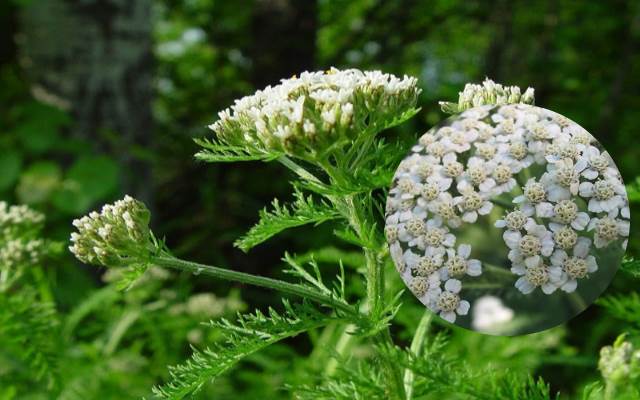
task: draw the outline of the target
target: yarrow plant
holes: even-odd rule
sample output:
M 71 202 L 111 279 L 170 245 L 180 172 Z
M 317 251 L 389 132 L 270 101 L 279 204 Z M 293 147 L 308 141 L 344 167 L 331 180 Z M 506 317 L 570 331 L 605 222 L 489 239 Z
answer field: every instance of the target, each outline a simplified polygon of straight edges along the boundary
M 598 270 L 599 250 L 616 249 L 621 258 L 629 232 L 629 206 L 621 176 L 610 157 L 584 129 L 559 114 L 526 104 L 505 104 L 511 99 L 525 103 L 533 102 L 533 92 L 529 89 L 521 97 L 518 90 L 499 86 L 486 80 L 483 86 L 468 85 L 460 95 L 458 110 L 467 110 L 423 135 L 397 170 L 387 201 L 386 232 L 393 260 L 409 288 L 426 306 L 451 322 L 468 311 L 468 302 L 460 297 L 459 287 L 483 274 L 482 262 L 475 259 L 471 243 L 459 243 L 458 236 L 469 224 L 475 224 L 478 218 L 486 218 L 501 229 L 511 272 L 518 276 L 514 286 L 525 296 L 538 289 L 548 295 L 559 289 L 569 293 L 575 291 L 579 282 Z M 456 291 L 446 290 L 447 286 L 455 286 Z M 502 217 L 494 219 L 496 212 L 502 213 Z
M 368 136 L 376 134 L 398 120 L 407 118 L 406 113 L 413 113 L 419 91 L 416 79 L 408 77 L 400 78 L 379 71 L 339 70 L 333 68 L 325 72 L 304 72 L 298 77 L 282 80 L 280 84 L 257 92 L 253 95 L 237 100 L 233 106 L 219 113 L 219 120 L 210 126 L 217 136 L 213 142 L 201 141 L 205 148 L 213 148 L 219 151 L 224 149 L 251 157 L 268 158 L 280 153 L 311 161 L 324 158 L 333 153 L 338 154 L 347 146 Z
M 490 108 L 466 110 L 463 121 L 433 136 L 425 135 L 397 171 L 387 204 L 386 229 L 381 229 L 385 215 L 379 194 L 387 189 L 405 148 L 386 141 L 377 134 L 410 118 L 418 112 L 416 105 L 420 90 L 416 79 L 369 71 L 331 69 L 323 72 L 305 72 L 235 102 L 211 127 L 214 137 L 197 141 L 202 147 L 196 158 L 210 162 L 277 161 L 293 172 L 294 201 L 286 205 L 277 200 L 260 213 L 260 221 L 235 243 L 244 252 L 289 228 L 330 222 L 338 239 L 361 250 L 355 262 L 347 263 L 342 251 L 336 249 L 336 279 L 327 284 L 313 256 L 283 255 L 286 271 L 297 283 L 178 259 L 149 230 L 149 213 L 142 203 L 128 197 L 74 222 L 71 250 L 82 262 L 133 272 L 125 275 L 134 280 L 152 267 L 164 267 L 267 288 L 303 300 L 295 304 L 285 299 L 282 310 L 239 315 L 235 323 L 226 320 L 211 324 L 222 331 L 224 341 L 195 351 L 189 361 L 171 368 L 168 382 L 153 389 L 159 398 L 178 399 L 188 397 L 253 353 L 279 341 L 313 330 L 318 353 L 313 362 L 327 367 L 321 377 L 310 377 L 310 383 L 287 388 L 301 398 L 347 398 L 410 399 L 426 394 L 433 385 L 444 385 L 449 393 L 480 393 L 497 398 L 549 398 L 549 388 L 543 383 L 499 373 L 482 383 L 472 374 L 435 355 L 441 340 L 435 339 L 428 357 L 421 357 L 433 314 L 427 310 L 420 320 L 410 345 L 405 350 L 394 343 L 389 326 L 398 310 L 402 291 L 392 293 L 386 279 L 389 252 L 411 288 L 428 306 L 449 321 L 467 313 L 472 305 L 461 296 L 467 279 L 479 278 L 486 268 L 475 256 L 471 243 L 459 243 L 455 229 L 478 220 L 494 210 L 496 192 L 506 193 L 522 186 L 515 180 L 518 170 L 539 161 L 538 153 L 529 150 L 530 141 L 509 136 L 522 131 L 519 122 L 506 117 L 498 121 L 500 132 L 491 123 L 478 121 L 489 116 Z M 535 217 L 529 211 L 544 199 L 532 196 L 522 203 L 522 217 L 508 218 L 510 226 L 531 236 L 527 258 L 548 250 L 549 234 L 528 222 Z M 530 101 L 532 92 L 486 85 L 461 103 Z M 369 345 L 369 355 L 354 372 L 341 367 L 355 342 Z M 574 219 L 549 213 L 560 228 L 573 223 L 586 228 L 592 220 L 584 221 L 579 207 Z M 346 292 L 346 279 L 365 280 L 365 294 Z M 599 198 L 594 206 L 611 211 L 617 206 Z M 609 175 L 597 162 L 590 165 L 595 173 Z M 450 380 L 434 375 L 432 371 L 446 371 Z M 600 244 L 611 237 L 600 228 Z M 498 316 L 486 320 L 505 320 L 503 309 Z M 326 385 L 314 383 L 320 379 L 328 381 Z M 583 257 L 574 251 L 570 257 Z
M 0 202 L 0 288 L 6 288 L 21 275 L 24 269 L 31 265 L 38 264 L 45 252 L 45 242 L 39 236 L 44 224 L 45 216 L 25 206 L 10 206 L 4 202 Z

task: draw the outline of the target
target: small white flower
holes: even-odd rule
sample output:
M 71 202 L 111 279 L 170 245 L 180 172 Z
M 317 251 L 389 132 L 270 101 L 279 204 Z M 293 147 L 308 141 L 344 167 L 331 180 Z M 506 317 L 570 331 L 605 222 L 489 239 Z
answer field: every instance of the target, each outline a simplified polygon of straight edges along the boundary
M 448 152 L 462 153 L 465 152 L 471 148 L 471 142 L 475 141 L 478 135 L 477 131 L 468 129 L 462 130 L 452 129 L 447 135 L 443 137 L 441 142 L 444 146 Z
M 492 174 L 492 177 L 496 184 L 491 192 L 495 196 L 499 195 L 503 193 L 511 192 L 516 186 L 517 182 L 515 178 L 513 178 L 514 170 L 509 165 L 505 164 L 499 164 L 494 167 Z
M 556 223 L 565 224 L 569 224 L 574 229 L 583 231 L 590 221 L 589 213 L 579 211 L 577 204 L 572 200 L 562 200 L 555 204 L 553 210 L 554 212 L 553 219 Z
M 592 218 L 587 228 L 588 232 L 594 230 L 594 243 L 597 248 L 602 248 L 607 246 L 612 242 L 624 238 L 628 238 L 630 227 L 629 221 L 608 217 L 600 218 Z M 622 247 L 626 247 L 624 243 Z
M 471 246 L 467 244 L 460 244 L 458 247 L 457 252 L 452 249 L 447 249 L 447 260 L 443 263 L 447 273 L 447 277 L 459 278 L 465 275 L 474 276 L 479 276 L 482 272 L 481 261 L 474 259 L 469 259 L 471 252 Z
M 429 177 L 426 181 L 421 187 L 420 192 L 420 196 L 417 201 L 419 206 L 423 207 L 428 208 L 429 204 L 437 200 L 443 192 L 447 191 L 451 185 L 453 179 L 449 178 L 444 178 L 439 175 L 434 175 Z
M 524 294 L 529 294 L 534 291 L 537 287 L 540 287 L 544 294 L 551 294 L 557 290 L 559 286 L 559 276 L 553 276 L 547 267 L 541 261 L 539 264 L 529 267 L 522 267 L 511 270 L 517 274 L 522 276 L 516 280 L 515 287 Z
M 547 257 L 552 254 L 555 244 L 553 240 L 553 234 L 545 226 L 536 224 L 533 220 L 528 220 L 524 227 L 526 231 L 525 235 L 518 231 L 508 230 L 504 232 L 503 237 L 505 243 L 509 248 L 508 258 L 514 263 L 523 263 L 530 268 L 537 265 L 541 262 L 541 256 Z
M 456 237 L 450 233 L 448 228 L 442 225 L 441 220 L 435 219 L 427 220 L 426 231 L 423 237 L 426 252 L 427 251 L 440 251 L 444 253 L 445 248 L 453 247 L 455 245 Z
M 530 178 L 527 182 L 523 190 L 524 191 L 523 195 L 520 195 L 514 198 L 513 202 L 520 205 L 521 209 L 527 214 L 531 214 L 535 213 L 538 217 L 548 218 L 553 215 L 553 205 L 547 201 L 547 189 L 544 183 L 536 181 L 535 178 Z
M 449 192 L 444 192 L 439 195 L 437 200 L 429 204 L 428 210 L 434 214 L 434 219 L 441 221 L 453 228 L 456 228 L 460 226 L 462 222 L 460 217 L 456 214 L 456 205 L 453 198 Z
M 470 304 L 468 301 L 460 299 L 459 293 L 462 287 L 462 283 L 456 279 L 450 279 L 445 282 L 445 289 L 439 293 L 435 299 L 434 309 L 433 310 L 439 313 L 440 317 L 451 323 L 455 322 L 457 315 L 465 315 L 469 312 Z
M 564 159 L 554 163 L 547 164 L 547 171 L 540 180 L 545 186 L 548 193 L 548 199 L 553 202 L 557 202 L 563 200 L 567 200 L 578 193 L 580 182 L 579 178 L 582 171 L 587 167 L 587 161 L 581 158 L 575 163 L 570 159 Z
M 499 228 L 506 228 L 512 231 L 519 231 L 525 228 L 528 222 L 530 224 L 534 223 L 533 219 L 529 217 L 533 214 L 528 214 L 521 210 L 515 210 L 506 214 L 504 218 L 496 221 L 494 225 Z
M 461 186 L 461 195 L 453 199 L 453 203 L 457 206 L 462 214 L 461 218 L 463 222 L 472 223 L 476 222 L 478 215 L 486 215 L 490 213 L 493 207 L 493 203 L 487 199 L 486 194 L 479 193 L 473 190 L 473 187 L 462 184 Z
M 588 161 L 588 167 L 582 172 L 582 176 L 589 180 L 593 180 L 600 177 L 604 178 L 618 175 L 618 171 L 614 166 L 613 161 L 607 152 L 601 152 L 596 146 L 588 146 L 585 150 L 583 156 Z
M 580 195 L 584 198 L 589 198 L 588 209 L 592 212 L 605 212 L 617 215 L 620 208 L 626 206 L 626 194 L 624 186 L 618 179 L 609 176 L 608 178 L 596 180 L 595 182 L 584 182 L 580 184 Z
M 496 185 L 496 181 L 491 176 L 495 166 L 492 162 L 486 162 L 478 157 L 473 157 L 467 162 L 467 167 L 462 176 L 458 177 L 457 189 L 460 193 L 471 189 L 476 186 L 482 194 L 490 194 Z
M 555 251 L 550 258 L 552 265 L 551 269 L 554 269 L 554 274 L 560 274 L 561 278 L 560 281 L 562 290 L 569 293 L 575 291 L 578 283 L 576 280 L 586 278 L 588 274 L 597 271 L 598 267 L 595 257 L 589 254 L 590 244 L 590 240 L 586 238 L 580 238 L 579 243 L 574 247 L 572 256 L 569 256 L 565 250 L 559 249 Z
M 428 146 L 436 141 L 436 136 L 430 132 L 427 132 L 420 137 L 418 141 L 418 144 L 413 146 L 411 150 L 416 153 L 424 151 L 427 147 Z

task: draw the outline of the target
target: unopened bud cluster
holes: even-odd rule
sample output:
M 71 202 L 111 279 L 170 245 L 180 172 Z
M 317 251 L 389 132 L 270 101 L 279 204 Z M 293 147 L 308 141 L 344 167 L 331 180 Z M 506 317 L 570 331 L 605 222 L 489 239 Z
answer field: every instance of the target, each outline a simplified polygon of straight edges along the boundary
M 607 385 L 621 385 L 632 384 L 640 379 L 640 349 L 635 349 L 632 343 L 624 340 L 624 336 L 620 336 L 612 346 L 606 346 L 601 349 L 598 366 Z
M 88 264 L 101 265 L 109 267 L 122 266 L 146 262 L 153 248 L 149 226 L 150 214 L 145 205 L 127 195 L 123 200 L 116 201 L 113 205 L 105 205 L 100 212 L 93 212 L 82 218 L 73 221 L 73 225 L 78 230 L 71 235 L 72 244 L 68 249 L 81 261 Z
M 45 219 L 44 215 L 31 209 L 25 205 L 17 206 L 10 206 L 4 202 L 0 202 L 0 268 L 5 269 L 14 270 L 19 267 L 34 265 L 40 262 L 44 252 L 44 241 L 38 238 L 43 226 Z
M 459 93 L 459 98 L 458 103 L 440 102 L 443 111 L 447 113 L 458 113 L 474 107 L 489 105 L 502 105 L 519 103 L 530 104 L 534 104 L 534 89 L 530 87 L 526 89 L 524 93 L 521 93 L 521 89 L 516 86 L 504 86 L 486 78 L 482 85 L 468 83 L 465 87 L 463 91 Z
M 374 134 L 384 128 L 383 124 L 394 119 L 415 107 L 419 91 L 416 78 L 408 77 L 399 78 L 379 71 L 342 70 L 332 69 L 325 72 L 303 72 L 300 76 L 282 80 L 280 84 L 268 87 L 252 95 L 237 100 L 233 106 L 219 113 L 219 120 L 209 127 L 223 144 L 244 147 L 265 152 L 281 152 L 303 158 L 310 158 L 328 149 L 339 149 L 341 144 L 348 144 L 357 135 L 364 133 Z

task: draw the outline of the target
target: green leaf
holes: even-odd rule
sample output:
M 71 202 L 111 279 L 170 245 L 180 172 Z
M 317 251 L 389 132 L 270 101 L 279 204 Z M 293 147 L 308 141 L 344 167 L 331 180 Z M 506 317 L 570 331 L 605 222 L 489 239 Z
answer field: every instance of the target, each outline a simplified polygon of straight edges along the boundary
M 607 309 L 610 314 L 616 318 L 623 320 L 633 325 L 638 329 L 640 329 L 640 295 L 635 292 L 630 292 L 632 293 L 618 295 L 608 296 L 597 300 L 597 304 Z
M 277 198 L 272 203 L 272 210 L 263 209 L 260 213 L 260 219 L 258 223 L 250 229 L 248 233 L 236 241 L 234 245 L 246 252 L 250 249 L 279 233 L 287 229 L 312 223 L 317 225 L 326 221 L 338 218 L 339 214 L 329 203 L 323 202 L 315 202 L 311 196 L 305 197 L 303 193 L 296 190 L 294 194 L 295 198 L 294 202 L 289 206 L 282 206 Z
M 212 322 L 210 325 L 221 330 L 224 336 L 224 341 L 202 351 L 194 350 L 192 358 L 185 363 L 177 366 L 170 367 L 170 381 L 162 386 L 155 387 L 153 391 L 160 398 L 177 400 L 182 399 L 193 394 L 236 365 L 245 358 L 281 340 L 298 335 L 309 330 L 318 328 L 336 320 L 336 317 L 326 315 L 306 303 L 294 308 L 289 303 L 284 301 L 285 312 L 279 313 L 270 307 L 268 315 L 258 311 L 253 314 L 239 315 L 236 323 L 232 323 L 224 319 L 219 322 Z
M 282 153 L 267 152 L 245 146 L 238 146 L 225 144 L 215 139 L 196 139 L 195 142 L 204 149 L 195 154 L 195 158 L 201 161 L 208 162 L 226 162 L 249 161 L 271 161 L 276 159 L 283 155 Z
M 54 305 L 50 303 L 43 303 L 38 297 L 34 289 L 25 288 L 15 293 L 6 293 L 0 292 L 0 342 L 3 350 L 8 352 L 23 362 L 25 368 L 31 369 L 31 376 L 37 381 L 41 382 L 50 388 L 55 385 L 57 378 L 56 374 L 57 354 L 58 347 L 57 336 L 58 321 Z
M 0 154 L 0 191 L 8 189 L 15 183 L 19 176 L 22 165 L 22 157 L 18 153 L 4 150 Z
M 637 260 L 633 258 L 625 258 L 621 266 L 621 270 L 627 273 L 636 278 L 640 278 L 640 260 Z

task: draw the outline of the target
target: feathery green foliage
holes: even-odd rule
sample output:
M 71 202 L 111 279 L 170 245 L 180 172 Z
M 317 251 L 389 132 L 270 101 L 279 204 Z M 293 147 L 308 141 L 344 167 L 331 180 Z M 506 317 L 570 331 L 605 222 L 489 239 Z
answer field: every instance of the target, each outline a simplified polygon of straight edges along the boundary
M 192 359 L 181 365 L 170 367 L 170 373 L 171 377 L 169 382 L 154 389 L 154 393 L 162 398 L 171 399 L 181 399 L 199 390 L 206 384 L 233 367 L 244 358 L 272 344 L 290 337 L 296 336 L 303 332 L 323 326 L 337 318 L 321 312 L 306 302 L 298 306 L 292 306 L 287 301 L 283 301 L 285 311 L 280 313 L 271 308 L 267 314 L 257 311 L 253 314 L 239 315 L 236 323 L 232 323 L 225 319 L 220 322 L 212 322 L 211 326 L 220 329 L 224 334 L 223 341 L 203 351 L 195 350 Z
M 627 273 L 636 278 L 640 278 L 640 261 L 633 258 L 627 257 L 629 258 L 625 258 L 621 266 L 621 270 Z
M 42 302 L 35 290 L 26 287 L 12 293 L 0 292 L 0 344 L 0 356 L 10 357 L 19 359 L 24 364 L 23 368 L 28 369 L 30 377 L 50 388 L 56 384 L 58 371 L 57 364 L 59 346 L 57 333 L 59 324 L 57 313 L 52 303 Z M 10 350 L 10 354 L 4 354 L 5 350 Z
M 271 161 L 279 158 L 283 154 L 272 151 L 268 152 L 263 150 L 241 146 L 225 144 L 214 138 L 201 138 L 194 141 L 204 149 L 195 154 L 195 159 L 206 162 L 227 162 L 250 161 Z
M 541 380 L 535 380 L 528 375 L 502 371 L 474 370 L 464 365 L 462 361 L 448 356 L 443 352 L 448 342 L 443 335 L 435 335 L 430 343 L 424 344 L 423 353 L 419 357 L 407 350 L 396 347 L 384 347 L 379 349 L 381 358 L 406 368 L 415 374 L 413 399 L 429 399 L 441 396 L 459 399 L 498 400 L 522 399 L 527 400 L 548 400 L 554 398 L 550 393 L 548 384 Z M 303 385 L 291 388 L 297 399 L 384 399 L 393 398 L 395 394 L 386 392 L 385 378 L 380 366 L 380 359 L 372 358 L 362 361 L 340 360 L 341 367 L 337 370 L 336 374 L 313 385 Z
M 332 219 L 338 218 L 336 211 L 327 203 L 323 201 L 316 202 L 311 196 L 306 196 L 301 192 L 297 190 L 294 193 L 295 199 L 291 206 L 281 205 L 278 199 L 273 200 L 272 205 L 272 210 L 264 209 L 260 212 L 260 221 L 253 227 L 242 237 L 233 244 L 245 252 L 283 231 L 287 229 L 308 224 L 313 224 L 317 225 Z
M 611 295 L 598 300 L 598 304 L 606 308 L 609 314 L 628 323 L 636 330 L 640 330 L 640 295 L 636 292 L 631 292 L 631 293 L 615 295 Z

